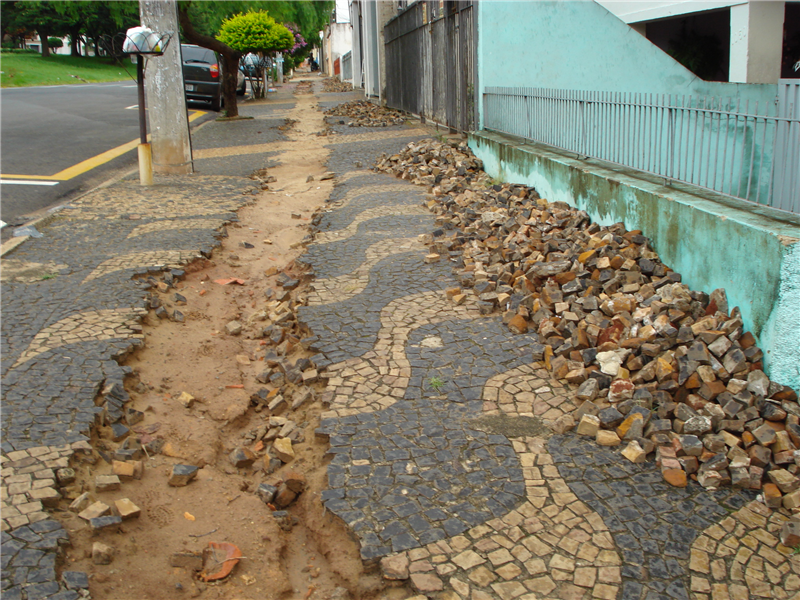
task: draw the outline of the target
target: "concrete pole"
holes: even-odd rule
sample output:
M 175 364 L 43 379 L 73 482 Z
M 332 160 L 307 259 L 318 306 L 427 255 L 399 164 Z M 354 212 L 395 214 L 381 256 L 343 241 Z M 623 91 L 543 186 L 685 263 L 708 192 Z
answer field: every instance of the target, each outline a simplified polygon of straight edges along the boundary
M 751 0 L 743 4 L 730 7 L 730 59 L 729 82 L 748 83 L 775 84 L 780 79 L 785 2 L 781 1 L 755 1 Z
M 137 62 L 137 87 L 139 107 L 138 106 L 140 130 L 140 143 L 138 147 L 139 171 L 139 177 L 140 185 L 147 186 L 153 185 L 153 176 L 151 147 L 147 140 L 147 127 L 146 104 L 144 86 L 144 58 L 140 55 L 136 56 Z
M 141 24 L 160 34 L 169 31 L 174 32 L 173 38 L 163 56 L 150 58 L 146 67 L 146 99 L 149 111 L 153 165 L 155 173 L 170 174 L 192 174 L 192 156 L 182 70 L 182 65 L 176 0 L 139 0 Z

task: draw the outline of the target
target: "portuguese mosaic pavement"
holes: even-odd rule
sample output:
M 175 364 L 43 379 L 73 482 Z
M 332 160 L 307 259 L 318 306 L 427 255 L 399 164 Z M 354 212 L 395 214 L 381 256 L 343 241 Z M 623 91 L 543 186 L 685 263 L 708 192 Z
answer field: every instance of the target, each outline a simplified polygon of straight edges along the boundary
M 161 179 L 144 194 L 136 181 L 124 180 L 95 190 L 62 209 L 42 231 L 44 237 L 28 239 L 8 260 L 14 272 L 30 271 L 39 275 L 20 278 L 3 276 L 2 363 L 2 487 L 0 494 L 2 517 L 2 598 L 73 600 L 89 587 L 86 574 L 61 570 L 57 565 L 61 547 L 69 543 L 67 532 L 46 511 L 59 502 L 60 470 L 68 468 L 76 454 L 92 450 L 88 443 L 91 428 L 104 409 L 94 404 L 100 390 L 122 381 L 128 371 L 117 361 L 143 342 L 141 319 L 146 314 L 147 274 L 180 268 L 197 257 L 208 256 L 218 243 L 218 229 L 236 216 L 235 211 L 244 204 L 253 187 L 252 180 L 212 174 L 225 169 L 216 158 L 196 160 L 198 169 L 211 174 Z M 199 147 L 214 147 L 214 136 L 195 135 Z
M 632 465 L 613 450 L 573 434 L 551 435 L 548 424 L 576 409 L 568 384 L 552 380 L 543 366 L 530 360 L 530 336 L 511 334 L 497 315 L 480 315 L 474 298 L 455 306 L 444 292 L 455 285 L 449 260 L 428 263 L 420 236 L 435 229 L 434 217 L 423 208 L 425 189 L 365 169 L 381 152 L 395 152 L 424 133 L 417 128 L 393 127 L 371 132 L 328 121 L 338 134 L 330 136 L 329 168 L 337 174 L 337 187 L 316 224 L 318 232 L 304 259 L 315 269 L 314 289 L 299 316 L 312 330 L 331 401 L 319 431 L 330 439 L 329 489 L 322 496 L 327 508 L 347 523 L 361 542 L 362 559 L 382 562 L 385 577 L 407 580 L 415 591 L 444 600 L 571 598 L 684 599 L 800 598 L 800 560 L 776 538 L 785 514 L 765 508 L 752 493 L 729 489 L 709 493 L 693 483 L 683 490 L 666 486 L 654 464 Z M 14 253 L 15 262 L 55 266 L 54 276 L 35 281 L 3 281 L 2 550 L 2 598 L 75 600 L 88 585 L 85 574 L 57 570 L 59 549 L 69 536 L 46 510 L 53 503 L 58 469 L 67 467 L 74 455 L 91 449 L 86 440 L 98 410 L 93 400 L 103 386 L 121 381 L 127 371 L 116 362 L 140 342 L 148 271 L 179 267 L 195 256 L 210 254 L 216 242 L 215 233 L 245 201 L 251 181 L 224 176 L 233 159 L 247 157 L 236 171 L 264 167 L 282 140 L 258 148 L 247 138 L 267 120 L 279 122 L 289 103 L 259 112 L 227 139 L 199 138 L 201 176 L 164 183 L 164 202 L 142 197 L 132 181 L 97 190 L 57 217 L 41 239 L 31 239 Z M 321 109 L 351 96 L 321 95 Z
M 531 361 L 528 349 L 534 338 L 510 333 L 497 316 L 480 316 L 473 298 L 458 306 L 449 301 L 444 291 L 457 285 L 450 272 L 455 262 L 428 263 L 419 235 L 435 229 L 434 216 L 410 212 L 425 203 L 425 190 L 398 180 L 353 169 L 382 151 L 342 135 L 332 149 L 340 184 L 317 225 L 319 230 L 305 258 L 317 274 L 309 303 L 299 314 L 315 333 L 314 348 L 326 357 L 330 406 L 319 431 L 330 438 L 329 490 L 324 493 L 325 506 L 344 520 L 360 538 L 364 560 L 380 560 L 387 578 L 409 579 L 413 588 L 431 597 L 473 599 L 502 598 L 699 599 L 800 598 L 800 562 L 776 537 L 787 515 L 765 508 L 753 492 L 730 489 L 708 491 L 693 483 L 683 490 L 667 485 L 655 464 L 633 465 L 614 450 L 573 434 L 551 435 L 549 424 L 576 409 L 569 384 L 553 380 L 543 365 Z

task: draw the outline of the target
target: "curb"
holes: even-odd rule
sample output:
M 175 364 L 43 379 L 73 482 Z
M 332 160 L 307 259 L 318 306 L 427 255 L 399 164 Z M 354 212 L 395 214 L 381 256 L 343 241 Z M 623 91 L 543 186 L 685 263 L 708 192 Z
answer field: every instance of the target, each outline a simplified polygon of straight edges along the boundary
M 18 237 L 14 237 L 4 243 L 0 247 L 0 258 L 4 257 L 20 246 L 32 236 L 20 236 Z M 65 205 L 60 205 L 50 210 L 53 211 L 44 216 L 27 223 L 23 226 L 40 227 L 44 227 L 54 220 L 58 214 Z
M 27 223 L 23 226 L 43 227 L 52 222 L 58 216 L 60 212 L 72 202 L 76 201 L 95 191 L 109 186 L 123 179 L 133 173 L 138 172 L 138 166 L 115 176 L 101 183 L 89 190 L 73 198 L 68 202 L 49 209 L 48 214 Z M 12 252 L 24 243 L 31 236 L 21 236 L 12 238 L 0 246 L 0 258 L 4 257 Z
M 24 226 L 43 227 L 49 224 L 56 218 L 63 208 L 74 202 L 95 191 L 109 186 L 125 178 L 134 173 L 138 173 L 138 166 L 115 176 L 101 183 L 89 190 L 73 198 L 68 202 L 57 206 L 51 209 L 48 214 L 25 224 Z M 4 257 L 12 252 L 24 243 L 31 236 L 14 237 L 0 245 L 0 258 Z M 190 133 L 203 127 L 209 123 L 216 121 L 213 119 L 209 119 L 190 129 Z

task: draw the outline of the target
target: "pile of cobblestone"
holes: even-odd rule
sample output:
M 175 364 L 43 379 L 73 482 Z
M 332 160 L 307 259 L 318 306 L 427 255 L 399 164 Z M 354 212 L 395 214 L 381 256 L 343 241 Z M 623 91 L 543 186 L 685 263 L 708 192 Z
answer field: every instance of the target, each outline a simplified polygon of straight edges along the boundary
M 447 194 L 464 190 L 471 186 L 479 189 L 488 185 L 490 178 L 483 170 L 482 161 L 473 155 L 464 141 L 453 141 L 446 143 L 431 139 L 427 139 L 410 143 L 399 153 L 391 156 L 384 154 L 376 161 L 375 171 L 389 173 L 417 184 L 432 186 L 435 195 Z
M 350 119 L 349 126 L 354 127 L 386 127 L 404 124 L 406 119 L 404 114 L 394 109 L 380 106 L 365 100 L 358 100 L 341 104 L 325 111 L 325 115 L 347 117 Z
M 309 94 L 313 94 L 313 83 L 306 81 L 299 81 L 295 87 L 293 93 L 296 95 Z
M 349 92 L 353 91 L 353 87 L 351 83 L 340 80 L 336 78 L 327 78 L 323 80 L 323 93 L 336 93 Z
M 463 303 L 471 290 L 484 314 L 501 311 L 504 323 L 515 333 L 535 333 L 539 341 L 531 346 L 533 361 L 542 361 L 555 377 L 576 386 L 577 411 L 558 420 L 554 426 L 559 433 L 573 429 L 607 447 L 628 443 L 622 454 L 633 462 L 641 462 L 653 453 L 666 481 L 682 488 L 690 477 L 709 489 L 725 485 L 762 491 L 767 506 L 800 509 L 800 409 L 795 391 L 770 380 L 763 372 L 763 355 L 751 333 L 744 331 L 740 311 L 728 306 L 724 289 L 708 294 L 690 290 L 675 271 L 663 264 L 642 231 L 626 231 L 622 224 L 603 227 L 591 222 L 587 214 L 560 202 L 547 202 L 530 187 L 506 184 L 488 186 L 480 164 L 463 143 L 458 146 L 431 141 L 408 146 L 402 154 L 378 160 L 377 170 L 405 173 L 418 184 L 430 185 L 435 198 L 427 204 L 437 216 L 438 229 L 426 239 L 431 249 L 426 261 L 453 260 L 460 287 L 447 291 L 453 303 Z

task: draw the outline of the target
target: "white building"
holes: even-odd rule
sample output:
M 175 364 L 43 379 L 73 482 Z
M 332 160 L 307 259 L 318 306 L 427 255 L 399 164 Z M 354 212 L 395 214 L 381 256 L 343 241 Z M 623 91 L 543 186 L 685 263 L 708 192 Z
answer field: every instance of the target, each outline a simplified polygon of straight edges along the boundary
M 323 33 L 323 59 L 320 66 L 327 75 L 341 77 L 341 61 L 343 56 L 352 50 L 352 42 L 353 36 L 348 3 L 338 0 L 330 20 Z
M 800 2 L 764 0 L 663 0 L 642 1 L 623 0 L 596 0 L 603 6 L 659 47 L 675 56 L 680 53 L 694 61 L 695 67 L 705 71 L 697 74 L 705 79 L 743 83 L 777 83 L 780 78 L 799 77 L 800 73 L 794 71 L 793 66 L 800 58 Z

